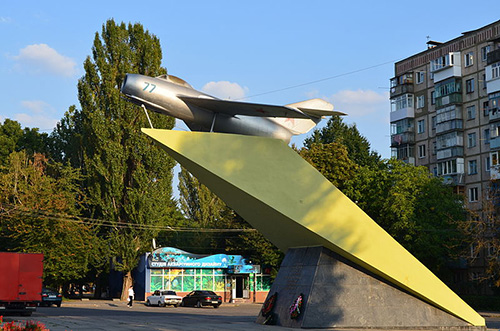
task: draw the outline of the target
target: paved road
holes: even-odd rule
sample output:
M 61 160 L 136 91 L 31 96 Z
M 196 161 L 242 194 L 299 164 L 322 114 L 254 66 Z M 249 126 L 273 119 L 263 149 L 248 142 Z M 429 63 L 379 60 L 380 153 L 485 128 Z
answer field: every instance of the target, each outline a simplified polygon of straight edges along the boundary
M 85 302 L 73 302 L 69 303 L 63 302 L 62 308 L 52 307 L 39 307 L 35 313 L 29 318 L 16 316 L 5 316 L 4 321 L 8 322 L 12 320 L 21 321 L 28 319 L 41 322 L 52 331 L 58 331 L 71 330 L 76 331 L 99 330 L 113 331 L 138 330 L 144 331 L 149 330 L 174 331 L 181 330 L 272 330 L 276 331 L 276 327 L 259 325 L 254 323 L 261 307 L 261 304 L 222 305 L 217 309 L 210 307 L 197 308 L 185 307 L 147 307 L 141 303 L 135 303 L 133 308 L 128 308 L 124 302 L 101 301 L 89 301 Z M 294 330 L 287 328 L 278 328 L 282 330 Z
M 101 301 L 84 301 L 80 302 L 63 302 L 62 308 L 50 307 L 40 307 L 28 320 L 39 321 L 52 331 L 63 331 L 68 330 L 79 331 L 102 330 L 110 331 L 147 330 L 172 331 L 188 331 L 201 330 L 205 331 L 218 330 L 260 330 L 275 331 L 296 330 L 298 329 L 259 325 L 254 323 L 261 307 L 261 304 L 240 304 L 236 305 L 224 304 L 219 308 L 205 307 L 200 309 L 185 307 L 147 307 L 140 303 L 136 303 L 133 308 L 128 308 L 124 302 Z M 487 321 L 488 330 L 500 331 L 500 313 L 482 313 Z M 27 318 L 16 316 L 5 316 L 3 322 L 15 321 L 22 322 Z

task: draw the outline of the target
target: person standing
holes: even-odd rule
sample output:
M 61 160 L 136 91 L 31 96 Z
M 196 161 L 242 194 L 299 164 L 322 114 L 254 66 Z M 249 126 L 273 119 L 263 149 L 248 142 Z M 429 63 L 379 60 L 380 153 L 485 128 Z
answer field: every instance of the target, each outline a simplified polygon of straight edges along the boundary
M 135 293 L 134 294 L 133 286 L 131 285 L 128 290 L 128 294 L 129 300 L 127 305 L 130 309 L 132 306 L 134 297 Z

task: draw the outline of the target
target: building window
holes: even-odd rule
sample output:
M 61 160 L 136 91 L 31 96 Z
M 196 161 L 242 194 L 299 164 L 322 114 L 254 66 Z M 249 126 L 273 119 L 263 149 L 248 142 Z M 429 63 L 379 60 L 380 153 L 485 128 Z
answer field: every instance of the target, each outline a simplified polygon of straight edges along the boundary
M 485 169 L 487 172 L 490 171 L 491 165 L 491 160 L 489 156 L 485 158 Z
M 486 89 L 487 87 L 486 74 L 482 74 L 482 83 L 483 89 Z
M 477 160 L 470 160 L 468 164 L 468 174 L 471 175 L 477 174 Z
M 490 129 L 484 129 L 484 142 L 485 144 L 489 144 L 490 142 Z
M 476 146 L 476 134 L 475 132 L 473 133 L 468 134 L 468 148 L 472 148 Z
M 417 108 L 424 108 L 425 104 L 425 96 L 423 95 L 417 97 Z
M 491 158 L 491 166 L 495 166 L 499 164 L 499 157 L 498 153 L 500 152 L 496 151 L 495 152 L 491 152 L 490 154 Z
M 464 61 L 465 67 L 468 67 L 473 65 L 473 52 L 471 52 L 464 55 Z
M 487 61 L 487 54 L 491 51 L 491 47 L 489 44 L 488 46 L 482 47 L 481 50 L 481 60 L 484 61 L 482 62 Z
M 469 188 L 469 202 L 477 202 L 478 200 L 478 188 L 476 187 L 472 187 L 474 188 Z
M 437 122 L 437 116 L 432 116 L 431 120 L 432 130 L 436 130 Z
M 434 105 L 436 101 L 435 91 L 432 91 L 431 94 L 431 104 Z
M 407 94 L 391 99 L 391 112 L 393 112 L 402 109 L 409 108 L 413 108 L 414 106 L 413 95 L 411 94 Z
M 419 158 L 424 158 L 426 155 L 426 148 L 424 144 L 418 146 Z
M 418 131 L 416 132 L 420 134 L 425 132 L 425 119 L 422 119 L 417 122 L 418 126 L 417 124 L 417 129 Z
M 466 80 L 466 93 L 473 93 L 474 91 L 474 79 L 472 78 L 473 79 Z
M 425 73 L 422 71 L 420 71 L 416 73 L 416 84 L 422 84 L 424 81 L 425 77 Z
M 500 77 L 500 63 L 498 62 L 491 65 L 491 79 L 496 79 Z
M 475 105 L 471 105 L 473 106 L 470 106 L 466 108 L 467 112 L 467 119 L 470 120 L 475 119 L 476 115 L 476 112 Z
M 489 116 L 489 101 L 485 101 L 484 103 L 483 101 L 483 115 L 485 116 Z

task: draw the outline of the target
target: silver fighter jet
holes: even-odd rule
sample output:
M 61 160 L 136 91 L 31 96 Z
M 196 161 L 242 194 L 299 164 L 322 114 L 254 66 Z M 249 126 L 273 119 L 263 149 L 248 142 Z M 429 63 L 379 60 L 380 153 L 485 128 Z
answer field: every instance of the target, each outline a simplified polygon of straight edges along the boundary
M 219 99 L 196 90 L 183 80 L 171 75 L 165 75 L 154 78 L 138 74 L 127 74 L 120 91 L 132 102 L 148 109 L 180 119 L 193 131 L 206 131 L 271 137 L 284 140 L 288 143 L 293 135 L 303 134 L 315 127 L 324 116 L 345 115 L 341 112 L 333 111 L 333 105 L 321 99 L 313 99 L 284 106 L 251 103 Z

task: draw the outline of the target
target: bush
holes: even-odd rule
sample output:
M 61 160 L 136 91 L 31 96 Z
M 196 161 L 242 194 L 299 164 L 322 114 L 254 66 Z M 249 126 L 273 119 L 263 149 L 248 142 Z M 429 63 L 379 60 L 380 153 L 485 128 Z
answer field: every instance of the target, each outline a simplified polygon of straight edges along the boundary
M 7 323 L 3 323 L 3 316 L 0 316 L 0 331 L 51 331 L 45 327 L 45 325 L 39 322 L 27 321 L 25 325 L 26 326 L 19 325 L 14 323 L 14 321 Z

